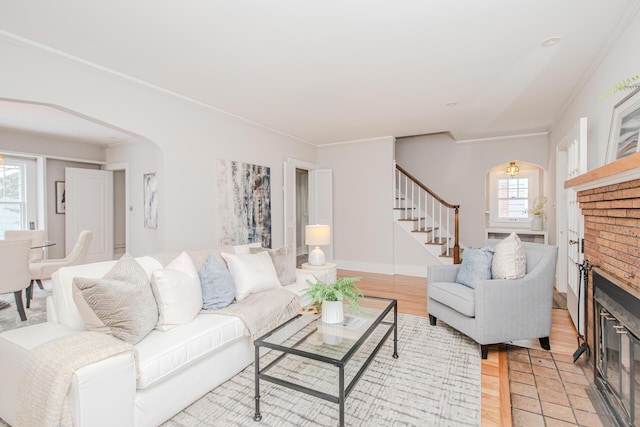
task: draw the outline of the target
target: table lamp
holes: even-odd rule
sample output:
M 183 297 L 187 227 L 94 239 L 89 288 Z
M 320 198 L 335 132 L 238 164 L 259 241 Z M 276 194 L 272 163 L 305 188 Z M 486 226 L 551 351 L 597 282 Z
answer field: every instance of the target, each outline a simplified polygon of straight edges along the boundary
M 330 244 L 330 225 L 307 225 L 305 228 L 305 244 L 316 247 L 309 253 L 309 258 L 308 260 L 309 264 L 318 266 L 325 264 L 325 255 L 319 246 Z

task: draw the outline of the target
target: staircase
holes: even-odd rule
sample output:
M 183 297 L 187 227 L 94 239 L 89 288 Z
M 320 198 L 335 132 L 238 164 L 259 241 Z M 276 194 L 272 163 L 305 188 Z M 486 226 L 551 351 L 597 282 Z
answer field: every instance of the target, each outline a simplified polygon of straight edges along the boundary
M 396 163 L 394 177 L 394 199 L 393 203 L 394 219 L 399 225 L 417 241 L 421 243 L 423 248 L 443 264 L 459 264 L 461 251 L 459 241 L 459 225 L 458 221 L 459 205 L 449 204 Z

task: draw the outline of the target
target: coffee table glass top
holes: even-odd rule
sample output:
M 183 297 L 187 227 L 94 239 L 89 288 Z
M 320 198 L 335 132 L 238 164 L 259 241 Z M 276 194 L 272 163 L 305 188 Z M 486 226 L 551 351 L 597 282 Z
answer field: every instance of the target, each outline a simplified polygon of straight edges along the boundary
M 256 345 L 284 351 L 290 354 L 298 354 L 312 357 L 319 360 L 344 362 L 362 343 L 362 339 L 370 329 L 375 329 L 380 323 L 380 316 L 389 316 L 389 322 L 393 322 L 393 312 L 391 311 L 395 304 L 394 300 L 381 298 L 365 297 L 358 302 L 363 313 L 349 311 L 348 305 L 344 306 L 345 320 L 339 324 L 328 324 L 321 321 L 321 316 L 316 314 L 303 314 L 293 319 L 271 332 L 256 340 Z

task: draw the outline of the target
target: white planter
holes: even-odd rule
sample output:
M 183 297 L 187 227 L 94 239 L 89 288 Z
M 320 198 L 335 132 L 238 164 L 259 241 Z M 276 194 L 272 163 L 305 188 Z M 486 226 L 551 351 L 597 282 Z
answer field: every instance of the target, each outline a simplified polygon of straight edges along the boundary
M 531 230 L 534 231 L 541 231 L 543 228 L 543 216 L 541 215 L 534 215 L 531 222 Z
M 322 322 L 330 324 L 334 324 L 343 322 L 344 318 L 344 310 L 342 301 L 323 301 L 322 306 Z

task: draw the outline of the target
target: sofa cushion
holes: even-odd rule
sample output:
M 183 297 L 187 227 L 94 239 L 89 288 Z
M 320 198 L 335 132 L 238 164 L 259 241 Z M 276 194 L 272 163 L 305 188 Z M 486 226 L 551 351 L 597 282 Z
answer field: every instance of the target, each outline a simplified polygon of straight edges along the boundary
M 219 350 L 223 350 L 227 344 L 238 339 L 246 339 L 244 323 L 237 317 L 214 314 L 203 312 L 190 322 L 165 332 L 154 330 L 143 340 L 136 345 L 138 353 L 139 377 L 137 381 L 137 389 L 143 389 L 160 381 L 193 362 Z
M 475 293 L 474 289 L 462 284 L 451 282 L 434 282 L 428 284 L 428 296 L 429 298 L 447 306 L 470 318 L 475 316 Z
M 151 277 L 151 284 L 158 307 L 159 316 L 156 329 L 165 331 L 182 324 L 189 322 L 196 317 L 202 307 L 202 293 L 198 273 L 187 252 L 183 252 L 163 269 L 154 271 Z
M 240 301 L 253 293 L 275 288 L 280 287 L 281 285 L 271 258 L 269 254 L 264 252 L 253 254 L 234 254 L 222 253 L 223 258 L 225 259 L 233 277 L 236 285 L 236 300 Z
M 158 309 L 150 286 L 150 282 L 146 272 L 131 255 L 125 254 L 101 279 L 76 277 L 73 280 L 73 298 L 84 321 L 87 330 L 106 333 L 131 344 L 135 344 L 147 335 L 156 325 L 158 318 Z
M 479 248 L 471 247 L 465 250 L 461 265 L 456 277 L 456 282 L 467 286 L 471 288 L 475 288 L 476 281 L 483 280 L 488 280 L 492 278 L 491 274 L 492 260 L 494 249 L 490 247 Z
M 526 255 L 520 239 L 515 232 L 513 232 L 495 246 L 495 252 L 493 256 L 491 272 L 494 279 L 515 279 L 522 278 L 526 273 Z
M 199 275 L 202 292 L 203 306 L 204 310 L 214 310 L 223 308 L 232 303 L 235 298 L 236 290 L 235 283 L 231 274 L 225 267 L 210 255 L 199 271 Z
M 262 248 L 250 248 L 250 253 L 268 252 L 271 257 L 280 283 L 284 286 L 292 284 L 296 281 L 296 253 L 292 244 L 287 246 L 276 249 Z

